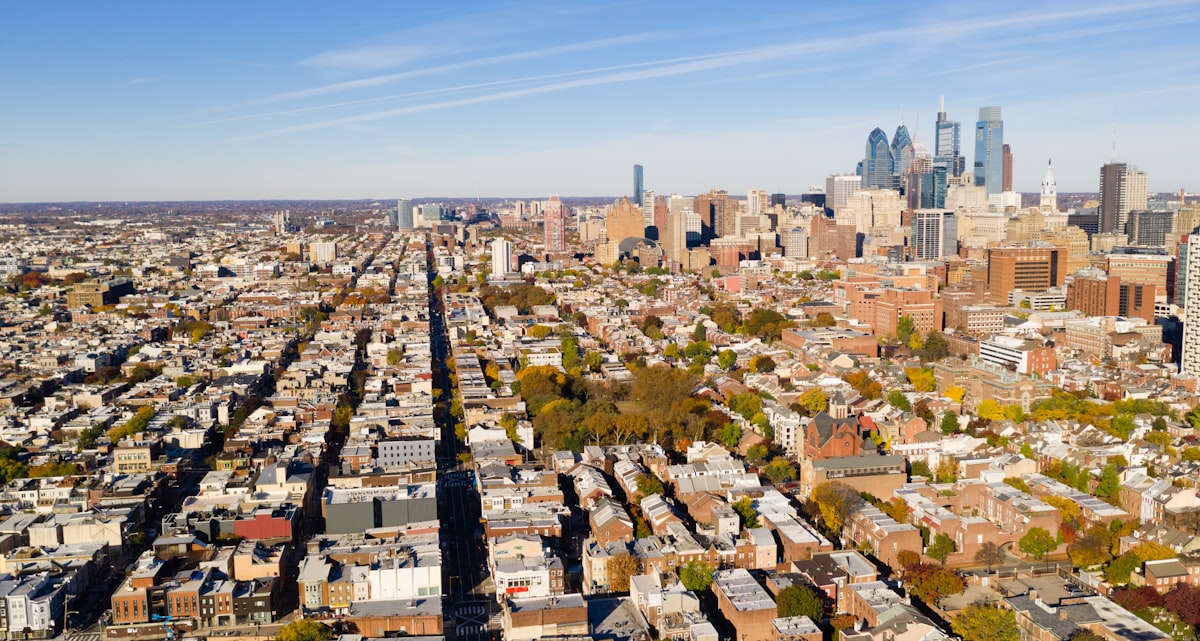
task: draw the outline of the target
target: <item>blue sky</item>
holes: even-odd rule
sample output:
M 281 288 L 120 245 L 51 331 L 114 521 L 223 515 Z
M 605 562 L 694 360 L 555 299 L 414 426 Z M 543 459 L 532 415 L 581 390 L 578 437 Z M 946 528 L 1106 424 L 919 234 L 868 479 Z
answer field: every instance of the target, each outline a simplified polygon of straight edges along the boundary
M 951 118 L 962 121 L 968 167 L 973 159 L 971 133 L 980 105 L 1002 105 L 1017 190 L 1037 191 L 1048 158 L 1053 158 L 1060 191 L 1096 191 L 1099 166 L 1111 157 L 1113 121 L 1118 122 L 1118 158 L 1147 170 L 1151 191 L 1200 190 L 1196 105 L 1200 96 L 1200 2 L 937 3 L 739 3 L 699 2 L 325 2 L 6 2 L 0 27 L 0 202 L 91 200 L 617 195 L 629 192 L 633 163 L 645 164 L 647 189 L 692 194 L 718 187 L 740 194 L 753 187 L 798 194 L 833 172 L 852 172 L 873 126 L 892 133 L 902 119 L 930 147 L 939 94 Z

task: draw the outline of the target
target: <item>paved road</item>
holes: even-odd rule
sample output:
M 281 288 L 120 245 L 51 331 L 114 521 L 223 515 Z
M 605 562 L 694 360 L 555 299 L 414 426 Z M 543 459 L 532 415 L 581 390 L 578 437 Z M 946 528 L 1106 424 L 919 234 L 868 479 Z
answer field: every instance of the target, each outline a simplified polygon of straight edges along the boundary
M 479 499 L 473 483 L 473 473 L 461 465 L 457 458 L 458 454 L 468 449 L 459 443 L 455 434 L 455 419 L 447 412 L 438 412 L 434 417 L 441 423 L 443 448 L 439 461 L 439 495 L 443 549 L 443 564 L 447 571 L 444 593 L 448 595 L 443 612 L 457 624 L 453 630 L 447 625 L 446 636 L 471 641 L 490 639 L 489 622 L 495 620 L 497 606 L 490 594 L 484 591 L 486 555 L 482 546 L 482 530 Z M 445 325 L 445 310 L 439 296 L 431 295 L 431 349 L 433 360 L 444 363 L 451 352 Z M 434 386 L 444 390 L 447 400 L 455 393 L 443 368 Z M 435 264 L 430 253 L 429 265 Z

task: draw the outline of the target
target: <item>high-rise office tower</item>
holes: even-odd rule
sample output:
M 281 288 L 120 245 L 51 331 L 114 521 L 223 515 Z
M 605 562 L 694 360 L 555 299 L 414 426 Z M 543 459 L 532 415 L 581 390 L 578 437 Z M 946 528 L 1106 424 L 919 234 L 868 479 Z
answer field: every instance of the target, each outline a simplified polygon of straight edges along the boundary
M 786 207 L 786 193 L 774 193 L 770 195 L 770 206 L 773 207 L 777 205 L 781 207 Z
M 667 212 L 666 228 L 660 232 L 661 243 L 665 253 L 669 259 L 681 264 L 686 262 L 687 246 L 687 217 L 691 213 L 690 209 L 680 209 Z
M 1185 310 L 1181 368 L 1182 373 L 1200 376 L 1200 260 L 1195 260 L 1200 254 L 1200 234 L 1191 234 L 1188 238 L 1187 250 L 1188 260 L 1186 266 L 1186 280 L 1184 306 Z
M 1099 207 L 1100 231 L 1104 233 L 1119 232 L 1123 230 L 1128 218 L 1128 213 L 1133 210 L 1146 209 L 1147 203 L 1147 181 L 1146 174 L 1134 168 L 1130 168 L 1126 163 L 1112 162 L 1101 167 L 1100 175 L 1100 202 Z
M 511 268 L 512 252 L 512 244 L 508 241 L 502 238 L 496 238 L 492 243 L 492 254 L 491 275 L 494 280 L 504 280 Z
M 750 189 L 747 194 L 747 214 L 751 216 L 756 216 L 766 211 L 769 207 L 769 195 L 765 190 L 757 189 Z
M 633 200 L 636 205 L 640 206 L 643 204 L 642 200 L 644 187 L 643 178 L 643 166 L 636 164 L 633 167 Z
M 1031 246 L 1004 246 L 992 247 L 987 250 L 988 262 L 988 302 L 1005 305 L 1008 301 L 1008 293 L 1013 290 L 1020 289 L 1026 292 L 1044 292 L 1047 288 L 1062 285 L 1067 274 L 1068 250 L 1045 243 Z
M 1004 144 L 1002 148 L 1002 191 L 1007 192 L 1012 192 L 1012 182 L 1013 158 L 1010 145 Z
M 397 202 L 397 225 L 399 230 L 410 230 L 414 228 L 413 209 L 412 199 L 399 199 Z
M 878 126 L 869 135 L 866 145 L 861 175 L 863 188 L 868 189 L 882 188 L 887 189 L 895 188 L 894 171 L 894 157 L 886 135 Z
M 606 220 L 606 233 L 608 241 L 618 243 L 628 238 L 645 238 L 645 220 L 642 210 L 631 202 L 629 198 L 623 197 L 616 207 L 609 211 Z
M 850 195 L 862 189 L 863 177 L 851 174 L 842 174 L 840 175 L 831 175 L 826 178 L 826 207 L 836 210 L 845 206 L 846 202 Z
M 1053 212 L 1057 212 L 1057 200 L 1056 183 L 1050 159 L 1048 161 L 1047 169 L 1043 180 L 1041 184 L 1041 191 L 1039 205 L 1040 209 Z
M 555 194 L 545 204 L 543 219 L 544 245 L 547 252 L 557 253 L 566 252 L 565 230 L 566 226 L 566 213 L 563 204 Z
M 291 230 L 291 221 L 290 210 L 277 210 L 274 214 L 274 226 L 277 234 L 284 234 Z
M 1001 116 L 1001 107 L 997 106 L 980 107 L 978 120 L 975 130 L 975 145 L 974 176 L 976 186 L 984 186 L 988 195 L 1003 192 L 1003 122 Z
M 961 125 L 959 121 L 947 119 L 944 107 L 944 99 L 940 97 L 936 128 L 936 136 L 934 155 L 934 165 L 945 168 L 948 177 L 958 177 L 965 171 L 965 160 L 961 153 Z
M 652 190 L 644 190 L 642 194 L 640 206 L 642 210 L 644 219 L 644 226 L 649 227 L 653 225 L 653 212 L 655 200 L 655 192 Z
M 958 253 L 957 238 L 957 220 L 953 212 L 947 212 L 940 210 L 923 210 L 919 209 L 913 212 L 912 233 L 913 260 L 934 260 Z
M 891 144 L 891 149 L 893 160 L 893 172 L 898 178 L 897 183 L 903 185 L 909 172 L 913 157 L 913 142 L 910 134 L 905 125 L 901 124 L 897 129 Z
M 1128 215 L 1128 220 L 1125 226 L 1124 231 L 1128 237 L 1130 244 L 1148 247 L 1161 247 L 1165 245 L 1168 237 L 1172 231 L 1175 215 L 1172 211 L 1132 210 Z

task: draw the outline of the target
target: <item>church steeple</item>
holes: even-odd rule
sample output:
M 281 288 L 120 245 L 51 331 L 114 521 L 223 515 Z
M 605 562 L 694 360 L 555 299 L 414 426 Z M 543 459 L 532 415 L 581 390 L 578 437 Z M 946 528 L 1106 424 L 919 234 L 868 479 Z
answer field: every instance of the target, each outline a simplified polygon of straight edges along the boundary
M 1056 184 L 1052 167 L 1052 161 L 1048 159 L 1047 169 L 1041 185 L 1040 208 L 1041 210 L 1057 211 L 1057 197 Z

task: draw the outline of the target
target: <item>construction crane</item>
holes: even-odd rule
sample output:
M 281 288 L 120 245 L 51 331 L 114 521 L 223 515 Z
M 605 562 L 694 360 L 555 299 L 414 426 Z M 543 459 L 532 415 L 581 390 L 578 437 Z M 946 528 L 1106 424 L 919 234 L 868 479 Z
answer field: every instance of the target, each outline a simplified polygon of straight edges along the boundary
M 177 634 L 173 627 L 170 624 L 173 618 L 172 616 L 155 615 L 151 615 L 151 620 L 161 622 L 167 641 L 177 641 Z

